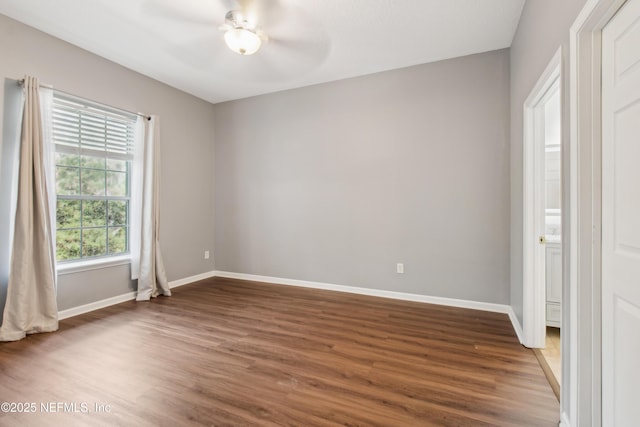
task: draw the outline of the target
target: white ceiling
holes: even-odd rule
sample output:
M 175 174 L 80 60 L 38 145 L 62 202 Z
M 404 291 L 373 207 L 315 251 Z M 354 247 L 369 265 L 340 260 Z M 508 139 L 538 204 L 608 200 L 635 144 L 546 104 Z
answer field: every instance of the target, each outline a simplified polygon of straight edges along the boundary
M 214 103 L 367 74 L 502 48 L 510 47 L 525 0 L 175 0 L 0 0 L 1 13 L 150 77 Z M 270 39 L 254 56 L 241 56 L 226 49 L 220 29 L 227 11 L 240 8 L 239 2 L 256 9 L 257 20 Z

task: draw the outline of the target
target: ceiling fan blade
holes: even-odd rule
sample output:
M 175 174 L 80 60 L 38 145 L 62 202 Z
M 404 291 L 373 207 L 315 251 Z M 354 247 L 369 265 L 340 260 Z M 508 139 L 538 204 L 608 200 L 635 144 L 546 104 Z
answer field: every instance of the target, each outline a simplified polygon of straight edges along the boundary
M 305 74 L 321 65 L 325 61 L 329 54 L 331 46 L 328 39 L 301 39 L 297 40 L 287 39 L 283 40 L 277 39 L 270 39 L 267 48 L 272 51 L 264 57 L 268 60 L 277 59 L 278 64 L 277 67 L 282 70 L 283 74 L 289 76 Z
M 267 28 L 271 26 L 276 25 L 286 16 L 285 10 L 280 0 L 265 0 L 261 1 L 257 0 L 253 0 L 258 4 L 257 11 L 258 15 L 261 19 L 263 26 Z
M 200 70 L 210 69 L 215 61 L 227 54 L 227 49 L 222 38 L 215 30 L 211 35 L 205 35 L 192 38 L 186 41 L 175 43 L 164 49 L 171 55 L 187 66 L 196 68 Z
M 171 21 L 203 26 L 211 26 L 224 21 L 224 9 L 207 2 L 203 3 L 198 3 L 196 7 L 181 7 L 179 2 L 175 2 L 167 0 L 146 0 L 143 4 L 143 8 L 146 14 Z

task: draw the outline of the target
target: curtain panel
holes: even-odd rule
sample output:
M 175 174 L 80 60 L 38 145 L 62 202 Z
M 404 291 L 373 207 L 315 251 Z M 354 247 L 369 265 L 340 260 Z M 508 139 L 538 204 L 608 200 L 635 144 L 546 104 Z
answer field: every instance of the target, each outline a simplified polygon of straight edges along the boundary
M 159 207 L 160 165 L 160 140 L 159 117 L 152 115 L 150 119 L 138 117 L 136 133 L 137 137 L 134 161 L 134 169 L 132 178 L 131 247 L 132 260 L 131 265 L 132 279 L 138 279 L 137 301 L 146 301 L 159 295 L 171 296 L 160 246 L 160 211 Z
M 13 222 L 13 240 L 11 248 L 11 258 L 6 300 L 0 332 L 0 341 L 14 341 L 19 340 L 32 333 L 54 331 L 58 329 L 58 313 L 56 300 L 55 243 L 55 191 L 47 186 L 53 176 L 53 151 L 50 139 L 51 130 L 50 109 L 52 94 L 50 89 L 41 89 L 37 78 L 27 76 L 24 80 L 24 91 L 25 95 L 20 144 L 15 218 Z

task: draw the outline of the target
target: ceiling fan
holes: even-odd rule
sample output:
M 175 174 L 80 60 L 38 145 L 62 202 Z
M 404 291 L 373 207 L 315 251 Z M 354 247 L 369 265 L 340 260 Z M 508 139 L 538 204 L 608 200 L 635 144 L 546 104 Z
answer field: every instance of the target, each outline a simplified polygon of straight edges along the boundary
M 293 77 L 304 75 L 322 63 L 327 56 L 330 48 L 330 40 L 322 25 L 313 17 L 306 13 L 301 5 L 292 0 L 190 0 L 178 6 L 174 0 L 144 0 L 148 3 L 146 9 L 165 21 L 165 25 L 180 26 L 183 34 L 194 33 L 168 47 L 170 53 L 189 66 L 208 70 L 248 81 L 288 81 Z
M 227 46 L 233 51 L 241 55 L 251 55 L 257 52 L 260 48 L 263 41 L 267 41 L 268 39 L 265 33 L 257 27 L 257 23 L 248 16 L 240 10 L 231 10 L 225 14 L 225 23 L 219 29 L 224 32 L 224 39 Z

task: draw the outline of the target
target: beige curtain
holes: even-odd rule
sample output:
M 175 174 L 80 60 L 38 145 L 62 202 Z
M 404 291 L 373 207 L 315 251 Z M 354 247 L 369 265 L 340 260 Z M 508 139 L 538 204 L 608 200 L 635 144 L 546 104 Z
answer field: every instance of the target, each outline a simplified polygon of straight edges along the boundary
M 46 147 L 45 134 L 38 79 L 27 76 L 24 81 L 25 98 L 20 148 L 20 156 L 17 199 L 11 260 L 6 300 L 0 332 L 0 341 L 14 341 L 19 340 L 32 333 L 54 331 L 58 329 L 58 320 L 56 298 L 55 252 L 49 193 L 46 176 L 50 173 L 49 153 L 50 147 Z
M 137 144 L 134 167 L 135 171 L 132 186 L 132 224 L 131 233 L 134 240 L 131 245 L 132 253 L 132 278 L 138 278 L 137 301 L 146 301 L 159 295 L 171 296 L 160 248 L 159 182 L 160 171 L 159 128 L 159 117 L 152 115 L 150 120 L 140 119 L 138 129 L 144 128 L 144 136 Z

